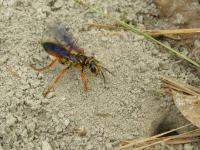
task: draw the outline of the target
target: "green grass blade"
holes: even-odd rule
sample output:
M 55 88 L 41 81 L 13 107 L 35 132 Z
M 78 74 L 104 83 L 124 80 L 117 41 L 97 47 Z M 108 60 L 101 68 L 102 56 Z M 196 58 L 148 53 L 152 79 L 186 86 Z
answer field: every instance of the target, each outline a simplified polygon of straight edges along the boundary
M 171 46 L 166 45 L 159 41 L 154 38 L 146 33 L 143 32 L 139 30 L 139 29 L 132 25 L 130 25 L 116 18 L 104 13 L 105 12 L 101 11 L 98 9 L 91 6 L 86 5 L 82 0 L 73 0 L 87 7 L 91 10 L 101 15 L 111 19 L 117 23 L 118 24 L 131 31 L 132 32 L 136 33 L 136 34 L 144 36 L 146 39 L 152 42 L 161 46 L 170 51 L 176 55 L 180 58 L 181 58 L 192 64 L 197 67 L 200 68 L 200 64 L 199 64 L 195 61 L 193 60 L 189 57 L 179 52 L 175 49 L 170 47 Z

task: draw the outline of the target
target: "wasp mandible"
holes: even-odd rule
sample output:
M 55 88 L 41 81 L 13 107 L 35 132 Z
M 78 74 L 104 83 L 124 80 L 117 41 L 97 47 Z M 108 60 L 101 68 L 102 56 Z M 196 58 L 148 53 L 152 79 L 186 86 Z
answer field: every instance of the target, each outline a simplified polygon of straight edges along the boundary
M 52 60 L 48 65 L 42 68 L 36 68 L 35 66 L 31 65 L 31 67 L 35 70 L 40 72 L 50 68 L 50 67 L 54 66 L 57 62 L 63 65 L 62 69 L 43 92 L 43 95 L 46 96 L 53 87 L 60 79 L 69 68 L 74 67 L 79 69 L 80 71 L 80 78 L 83 82 L 84 87 L 84 91 L 88 91 L 88 82 L 85 74 L 85 70 L 88 69 L 94 74 L 96 75 L 100 75 L 103 77 L 104 83 L 106 82 L 105 77 L 103 71 L 104 70 L 108 72 L 113 75 L 113 73 L 111 72 L 106 68 L 101 65 L 99 61 L 94 58 L 94 56 L 87 56 L 85 53 L 83 48 L 79 48 L 74 40 L 71 36 L 66 30 L 64 26 L 60 24 L 61 25 L 56 25 L 55 27 L 51 28 L 51 32 L 52 32 L 55 39 L 55 42 L 43 42 L 42 45 L 44 49 L 48 54 Z

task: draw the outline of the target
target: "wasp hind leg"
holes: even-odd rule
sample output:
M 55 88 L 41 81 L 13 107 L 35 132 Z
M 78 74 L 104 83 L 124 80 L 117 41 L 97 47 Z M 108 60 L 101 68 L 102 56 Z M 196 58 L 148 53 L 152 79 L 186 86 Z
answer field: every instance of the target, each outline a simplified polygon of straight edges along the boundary
M 46 96 L 56 83 L 58 83 L 58 82 L 60 79 L 64 74 L 71 66 L 71 65 L 68 66 L 63 68 L 52 81 L 44 91 L 43 94 L 45 98 Z
M 31 65 L 31 69 L 32 68 L 36 71 L 41 72 L 48 69 L 54 65 L 57 61 L 59 59 L 55 59 L 53 60 L 46 66 L 42 68 L 36 68 L 35 66 Z

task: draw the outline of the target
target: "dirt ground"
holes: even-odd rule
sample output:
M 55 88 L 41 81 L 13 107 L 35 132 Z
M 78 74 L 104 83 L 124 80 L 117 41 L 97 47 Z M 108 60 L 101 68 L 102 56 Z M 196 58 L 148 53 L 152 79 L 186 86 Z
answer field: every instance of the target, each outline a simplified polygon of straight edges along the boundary
M 187 123 L 174 105 L 172 100 L 160 87 L 161 83 L 159 79 L 159 75 L 169 75 L 177 78 L 185 82 L 194 83 L 198 83 L 199 79 L 191 67 L 179 64 L 167 51 L 163 50 L 147 41 L 142 37 L 126 31 L 117 31 L 93 28 L 89 28 L 87 24 L 92 22 L 105 23 L 114 23 L 98 15 L 71 0 L 0 0 L 0 94 L 0 150 L 76 150 L 80 149 L 91 150 L 109 150 L 114 148 L 118 145 L 120 140 L 149 136 Z M 87 77 L 89 81 L 89 89 L 88 93 L 84 93 L 82 83 L 79 79 L 79 70 L 74 68 L 70 69 L 55 88 L 44 98 L 42 92 L 56 75 L 62 66 L 59 65 L 47 71 L 40 73 L 34 71 L 29 65 L 34 63 L 38 68 L 46 65 L 50 59 L 47 54 L 43 49 L 41 45 L 45 30 L 55 22 L 61 22 L 68 27 L 80 46 L 84 48 L 88 56 L 94 54 L 97 59 L 107 68 L 115 74 L 115 77 L 106 72 L 107 85 L 104 85 L 103 79 L 88 72 Z M 136 15 L 139 13 L 146 13 L 150 11 L 156 12 L 157 10 L 152 1 L 140 0 L 128 0 L 124 1 L 116 0 L 88 0 L 89 4 L 97 6 L 117 17 L 124 18 L 132 21 L 138 25 L 142 25 L 144 20 L 143 15 Z M 195 145 L 187 144 L 177 147 L 182 150 L 194 150 L 198 149 Z M 81 128 L 87 134 L 80 133 Z M 165 149 L 164 145 L 156 149 Z

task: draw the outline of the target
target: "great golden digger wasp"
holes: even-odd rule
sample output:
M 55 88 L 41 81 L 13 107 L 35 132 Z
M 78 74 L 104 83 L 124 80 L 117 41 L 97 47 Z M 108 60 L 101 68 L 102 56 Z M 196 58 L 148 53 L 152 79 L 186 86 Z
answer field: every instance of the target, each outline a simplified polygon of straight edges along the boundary
M 58 62 L 63 65 L 63 68 L 57 75 L 44 91 L 43 94 L 45 97 L 53 87 L 59 80 L 69 68 L 74 67 L 80 69 L 80 78 L 83 82 L 84 87 L 84 91 L 88 91 L 88 82 L 85 74 L 85 70 L 88 69 L 94 74 L 97 75 L 101 75 L 103 78 L 105 84 L 105 77 L 102 70 L 104 70 L 108 72 L 113 75 L 114 74 L 104 67 L 100 65 L 100 62 L 93 57 L 95 56 L 86 56 L 84 50 L 84 49 L 78 47 L 76 43 L 67 31 L 63 25 L 56 25 L 56 26 L 50 29 L 52 34 L 53 34 L 55 41 L 56 42 L 43 42 L 42 45 L 45 50 L 49 55 L 52 60 L 48 65 L 42 68 L 36 68 L 35 66 L 31 65 L 31 67 L 35 70 L 40 72 L 50 68 L 51 67 L 57 62 Z

